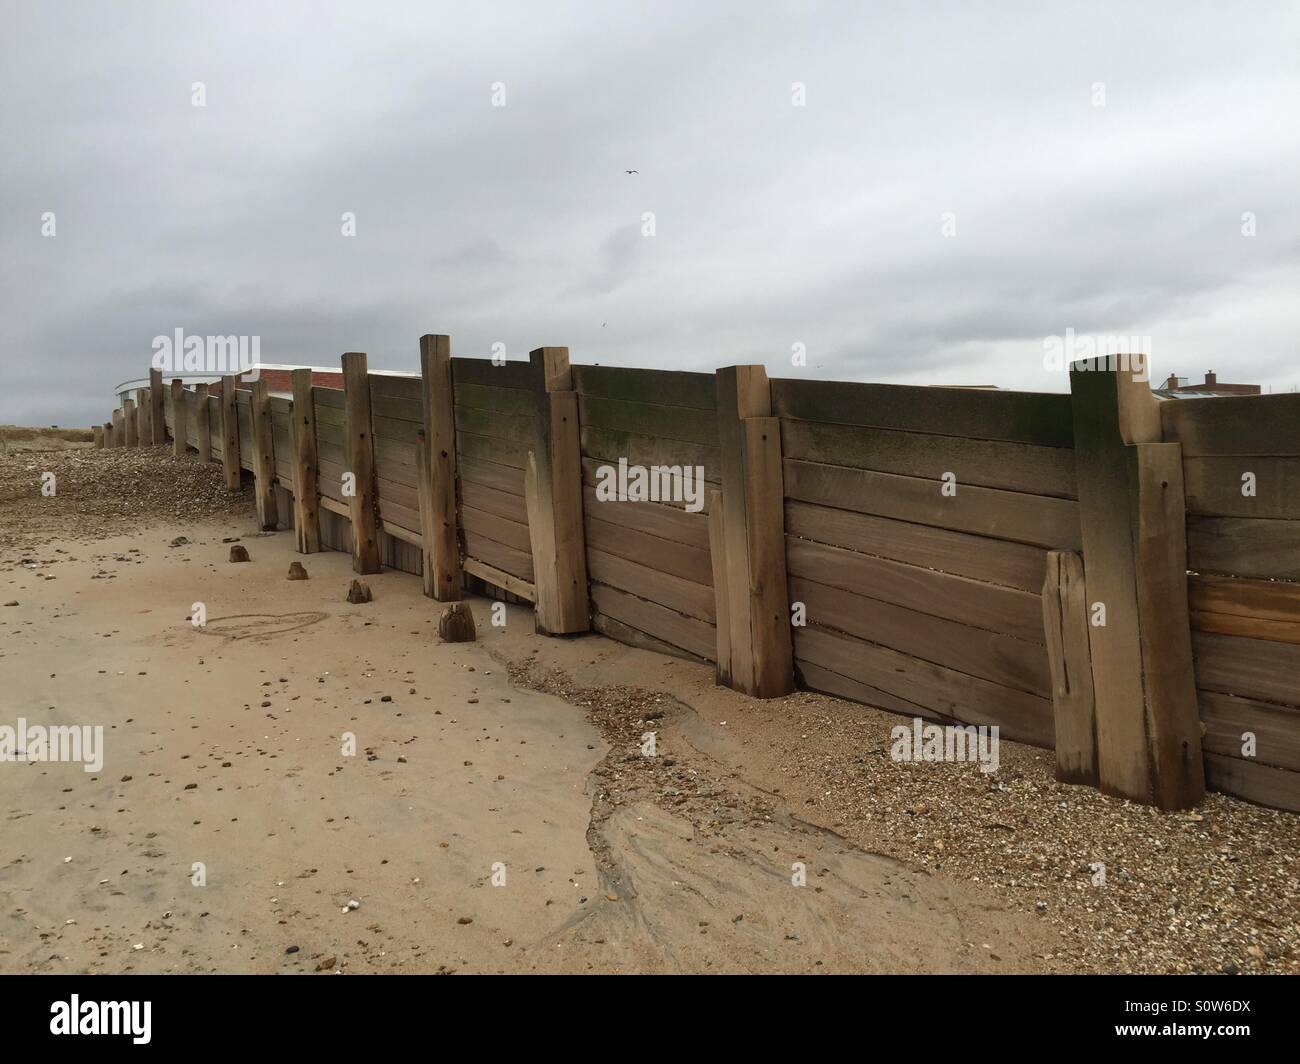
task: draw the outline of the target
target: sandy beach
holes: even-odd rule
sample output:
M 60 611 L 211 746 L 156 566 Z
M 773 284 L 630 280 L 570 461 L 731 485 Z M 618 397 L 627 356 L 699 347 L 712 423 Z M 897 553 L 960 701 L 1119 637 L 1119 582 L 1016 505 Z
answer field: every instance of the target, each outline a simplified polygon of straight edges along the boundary
M 503 605 L 505 625 L 493 626 L 491 602 L 471 598 L 480 636 L 474 645 L 439 642 L 438 609 L 412 575 L 388 571 L 368 578 L 374 602 L 348 604 L 351 558 L 339 552 L 296 555 L 292 533 L 256 533 L 248 494 L 225 497 L 217 467 L 148 450 L 9 455 L 0 471 L 0 603 L 1 723 L 102 725 L 105 760 L 97 773 L 75 763 L 0 763 L 0 972 L 882 972 L 1297 971 L 1297 817 L 1212 794 L 1195 814 L 1166 814 L 1053 781 L 1051 753 L 1006 742 L 995 780 L 970 765 L 902 765 L 888 759 L 889 732 L 902 718 L 810 692 L 762 703 L 714 685 L 710 668 L 623 646 L 598 635 L 556 639 L 534 635 L 530 609 Z M 166 481 L 157 498 L 188 499 L 189 513 L 162 512 L 123 485 Z M 83 490 L 42 499 L 36 477 L 47 465 Z M 250 563 L 229 563 L 230 540 L 247 547 Z M 309 580 L 286 580 L 291 561 L 304 562 Z M 1106 887 L 1093 886 L 1095 861 L 1107 863 Z M 656 757 L 641 754 L 645 733 L 655 733 Z M 197 602 L 206 609 L 206 626 L 191 623 Z

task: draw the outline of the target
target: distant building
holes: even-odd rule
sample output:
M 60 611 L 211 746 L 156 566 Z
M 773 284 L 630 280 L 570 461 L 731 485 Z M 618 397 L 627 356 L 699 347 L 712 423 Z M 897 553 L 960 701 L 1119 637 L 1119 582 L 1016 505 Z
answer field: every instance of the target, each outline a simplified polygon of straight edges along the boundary
M 1154 394 L 1159 398 L 1169 399 L 1222 396 L 1261 395 L 1261 386 L 1251 384 L 1231 384 L 1218 382 L 1216 374 L 1212 371 L 1206 371 L 1204 384 L 1188 384 L 1187 379 L 1172 375 L 1164 382 L 1162 387 L 1153 389 Z

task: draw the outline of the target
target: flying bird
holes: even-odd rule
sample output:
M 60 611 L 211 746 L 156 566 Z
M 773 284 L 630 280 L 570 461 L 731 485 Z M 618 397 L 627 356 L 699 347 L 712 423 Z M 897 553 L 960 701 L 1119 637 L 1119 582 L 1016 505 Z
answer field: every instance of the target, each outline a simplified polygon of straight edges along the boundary
M 639 174 L 639 170 L 625 170 L 625 174 L 631 175 L 634 174 Z

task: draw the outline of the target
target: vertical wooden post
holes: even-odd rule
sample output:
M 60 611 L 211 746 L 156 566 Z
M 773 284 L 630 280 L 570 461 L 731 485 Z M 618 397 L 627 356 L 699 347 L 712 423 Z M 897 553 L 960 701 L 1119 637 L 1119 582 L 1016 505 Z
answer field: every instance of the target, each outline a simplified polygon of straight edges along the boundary
M 124 422 L 123 412 L 120 408 L 114 410 L 112 414 L 113 434 L 113 440 L 112 447 L 119 448 L 125 446 Z
M 1199 718 L 1193 672 L 1187 592 L 1184 498 L 1180 444 L 1162 443 L 1159 414 L 1148 384 L 1127 368 L 1103 367 L 1107 357 L 1071 365 L 1071 383 L 1076 465 L 1089 616 L 1089 635 L 1096 708 L 1098 774 L 1102 791 L 1170 809 L 1192 806 L 1205 795 Z
M 457 523 L 456 472 L 457 467 L 453 388 L 449 336 L 425 334 L 420 340 L 420 355 L 424 430 L 417 444 L 417 473 L 423 556 L 424 593 L 438 601 L 460 600 L 462 581 Z
M 204 463 L 210 462 L 211 456 L 209 397 L 209 383 L 201 383 L 196 385 L 194 393 L 194 406 L 197 448 L 200 461 Z
M 722 535 L 725 546 L 725 607 L 716 610 L 729 626 L 730 676 L 719 672 L 719 678 L 733 688 L 758 697 L 776 697 L 794 690 L 789 603 L 785 558 L 783 476 L 779 418 L 771 416 L 770 390 L 764 367 L 751 365 L 722 368 L 716 371 L 717 402 L 722 488 Z
M 355 481 L 353 494 L 349 501 L 353 538 L 353 567 L 356 572 L 366 574 L 380 572 L 380 564 L 376 507 L 377 501 L 367 357 L 365 353 L 351 352 L 342 355 L 342 371 L 345 394 L 345 421 L 350 469 Z
M 94 444 L 94 449 L 103 449 L 105 442 L 105 425 L 93 425 L 92 429 Z
M 537 440 L 526 456 L 525 489 L 536 594 L 536 621 L 538 631 L 553 635 L 583 632 L 591 629 L 583 509 L 577 394 L 573 390 L 568 348 L 548 347 L 530 352 L 537 404 Z
M 1084 567 L 1080 555 L 1072 551 L 1048 551 L 1042 599 L 1044 627 L 1051 679 L 1055 726 L 1056 778 L 1062 782 L 1098 786 L 1094 692 L 1090 655 Z
M 138 426 L 136 418 L 135 401 L 129 397 L 123 397 L 121 410 L 124 431 L 123 446 L 131 448 L 135 448 L 137 444 L 137 436 Z
M 142 448 L 152 446 L 152 422 L 151 417 L 152 411 L 148 389 L 137 389 L 135 394 L 137 423 L 137 446 Z
M 291 416 L 295 466 L 294 471 L 294 521 L 297 552 L 306 554 L 317 553 L 320 549 L 317 442 L 311 368 L 297 368 L 292 371 L 293 406 Z
M 710 557 L 715 599 L 716 681 L 724 685 L 731 684 L 732 664 L 730 640 L 729 592 L 727 583 L 726 540 L 722 495 L 721 491 L 711 491 L 708 526 Z
M 173 378 L 170 383 L 173 412 L 173 456 L 182 457 L 186 454 L 187 441 L 187 410 L 186 393 L 181 378 Z
M 166 428 L 164 408 L 164 396 L 161 369 L 151 368 L 149 377 L 150 381 L 149 391 L 150 395 L 150 417 L 152 428 L 152 443 L 156 446 L 166 445 Z
M 113 432 L 114 426 L 112 420 L 105 422 L 103 426 L 105 443 L 103 444 L 107 448 L 113 448 L 115 445 L 113 438 Z
M 222 444 L 222 462 L 225 484 L 228 491 L 235 492 L 239 490 L 241 485 L 241 466 L 239 444 L 239 434 L 236 398 L 237 375 L 227 375 L 222 378 L 220 397 L 220 428 Z
M 269 403 L 269 388 L 265 378 L 260 378 L 253 383 L 250 406 L 255 486 L 255 500 L 259 527 L 264 531 L 277 529 L 278 521 L 278 511 L 274 482 L 275 472 L 273 434 L 273 426 Z

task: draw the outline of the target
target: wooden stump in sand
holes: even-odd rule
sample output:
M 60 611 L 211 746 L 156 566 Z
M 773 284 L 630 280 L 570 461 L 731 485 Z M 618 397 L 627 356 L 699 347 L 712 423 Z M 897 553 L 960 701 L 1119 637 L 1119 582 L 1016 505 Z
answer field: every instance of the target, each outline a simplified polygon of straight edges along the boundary
M 467 602 L 454 602 L 445 607 L 439 619 L 439 635 L 446 642 L 473 642 L 476 638 L 476 628 L 472 610 Z

